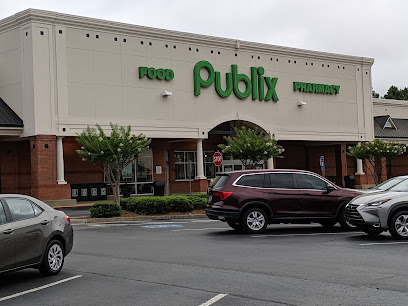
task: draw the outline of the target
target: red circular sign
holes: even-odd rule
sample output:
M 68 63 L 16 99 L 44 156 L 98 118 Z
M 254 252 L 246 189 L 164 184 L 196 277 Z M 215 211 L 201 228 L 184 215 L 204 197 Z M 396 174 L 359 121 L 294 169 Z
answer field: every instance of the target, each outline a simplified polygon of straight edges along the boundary
M 217 151 L 217 152 L 214 153 L 213 157 L 213 161 L 216 167 L 217 166 L 221 166 L 222 162 L 223 162 L 223 158 L 221 153 Z

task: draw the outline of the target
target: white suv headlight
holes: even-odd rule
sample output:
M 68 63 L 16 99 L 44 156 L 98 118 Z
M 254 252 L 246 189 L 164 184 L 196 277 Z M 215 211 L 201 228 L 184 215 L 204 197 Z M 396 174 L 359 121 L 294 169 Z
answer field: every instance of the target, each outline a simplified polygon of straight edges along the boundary
M 392 199 L 384 199 L 386 200 L 381 200 L 375 201 L 367 204 L 365 205 L 369 207 L 372 206 L 379 206 L 391 200 Z

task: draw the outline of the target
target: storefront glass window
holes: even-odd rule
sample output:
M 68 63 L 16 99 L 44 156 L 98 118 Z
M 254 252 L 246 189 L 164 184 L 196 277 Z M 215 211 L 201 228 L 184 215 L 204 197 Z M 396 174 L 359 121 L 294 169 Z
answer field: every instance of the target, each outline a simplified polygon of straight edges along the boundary
M 122 170 L 122 174 L 121 181 L 129 183 L 134 183 L 135 181 L 135 163 L 133 160 L 133 162 L 129 164 Z
M 197 169 L 196 152 L 192 151 L 174 151 L 175 157 L 176 180 L 184 180 L 193 179 L 196 177 Z M 204 167 L 204 175 L 208 178 L 215 178 L 215 167 L 212 160 L 214 152 L 207 151 L 203 153 Z M 190 159 L 191 161 L 191 166 L 190 177 L 188 177 L 188 169 Z
M 212 163 L 206 162 L 205 165 L 205 174 L 208 179 L 213 178 L 215 177 L 215 173 L 216 171 L 214 163 L 210 162 Z
M 196 167 L 195 152 L 184 152 L 176 151 L 175 154 L 176 179 L 177 180 L 181 180 L 194 179 L 195 175 Z M 190 177 L 187 176 L 189 165 L 189 161 L 191 161 L 191 166 Z
M 140 155 L 137 159 L 125 167 L 122 171 L 120 186 L 120 190 L 121 194 L 153 194 L 153 155 L 151 149 L 145 149 Z M 112 194 L 111 186 L 108 186 L 109 193 Z M 105 177 L 105 182 L 109 182 L 108 181 Z
M 137 184 L 137 194 L 153 194 L 154 192 L 153 183 L 147 183 L 143 184 Z
M 153 170 L 152 162 L 152 158 L 150 157 L 139 157 L 137 160 L 137 170 L 136 175 L 137 181 L 138 183 L 145 182 L 151 182 L 153 181 L 152 174 L 152 168 Z
M 213 156 L 214 152 L 204 152 L 204 162 L 207 163 L 212 163 L 213 161 Z

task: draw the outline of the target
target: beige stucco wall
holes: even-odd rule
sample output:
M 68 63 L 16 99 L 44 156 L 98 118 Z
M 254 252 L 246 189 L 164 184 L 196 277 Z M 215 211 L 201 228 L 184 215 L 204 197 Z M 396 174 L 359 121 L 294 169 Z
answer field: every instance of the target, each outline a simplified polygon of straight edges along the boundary
M 374 116 L 381 116 L 388 115 L 394 118 L 404 119 L 408 119 L 408 101 L 399 100 L 385 99 L 373 98 L 373 108 Z
M 22 93 L 22 50 L 20 32 L 18 28 L 4 30 L 0 32 L 0 96 L 19 116 L 23 116 Z
M 24 115 L 23 121 L 34 128 L 25 130 L 25 134 L 41 134 L 74 135 L 88 125 L 98 123 L 107 127 L 110 122 L 131 126 L 136 133 L 142 132 L 151 137 L 192 138 L 206 138 L 208 131 L 221 122 L 237 119 L 250 121 L 273 133 L 281 140 L 303 140 L 348 141 L 371 140 L 373 136 L 371 89 L 371 59 L 287 48 L 233 40 L 148 28 L 50 12 L 30 10 L 18 14 L 0 22 L 0 29 L 20 21 L 20 33 L 15 34 L 23 41 L 25 70 L 29 76 L 31 66 L 33 91 L 24 88 L 23 106 L 30 103 L 35 106 L 31 116 Z M 200 96 L 193 96 L 193 67 L 200 60 L 207 60 L 221 73 L 225 89 L 225 72 L 231 72 L 231 64 L 238 64 L 238 72 L 250 75 L 250 67 L 265 67 L 265 76 L 278 78 L 276 89 L 280 101 L 240 100 L 233 94 L 224 99 L 217 95 L 212 84 L 209 88 L 202 88 Z M 293 92 L 293 81 L 341 85 L 339 95 Z M 171 81 L 152 80 L 147 78 L 138 79 L 138 66 L 173 69 L 175 76 Z M 32 29 L 32 35 L 27 38 L 22 35 L 25 27 Z M 174 95 L 166 97 L 161 96 L 162 90 L 170 90 Z M 308 104 L 301 107 L 297 105 L 299 99 Z M 20 106 L 11 104 L 12 108 L 18 110 Z

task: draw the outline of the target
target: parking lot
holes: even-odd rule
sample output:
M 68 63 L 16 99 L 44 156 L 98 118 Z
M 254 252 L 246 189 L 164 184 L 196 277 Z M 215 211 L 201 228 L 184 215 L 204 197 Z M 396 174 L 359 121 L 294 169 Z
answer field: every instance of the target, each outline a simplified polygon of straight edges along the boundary
M 25 270 L 0 276 L 0 304 L 13 305 L 234 305 L 364 305 L 370 304 L 405 305 L 408 288 L 407 255 L 408 242 L 395 241 L 387 232 L 374 239 L 361 232 L 342 232 L 338 226 L 328 231 L 317 225 L 270 225 L 263 235 L 240 235 L 223 222 L 204 220 L 181 220 L 108 224 L 74 225 L 75 241 L 73 251 L 66 259 L 63 270 L 58 276 L 45 278 L 35 270 Z

